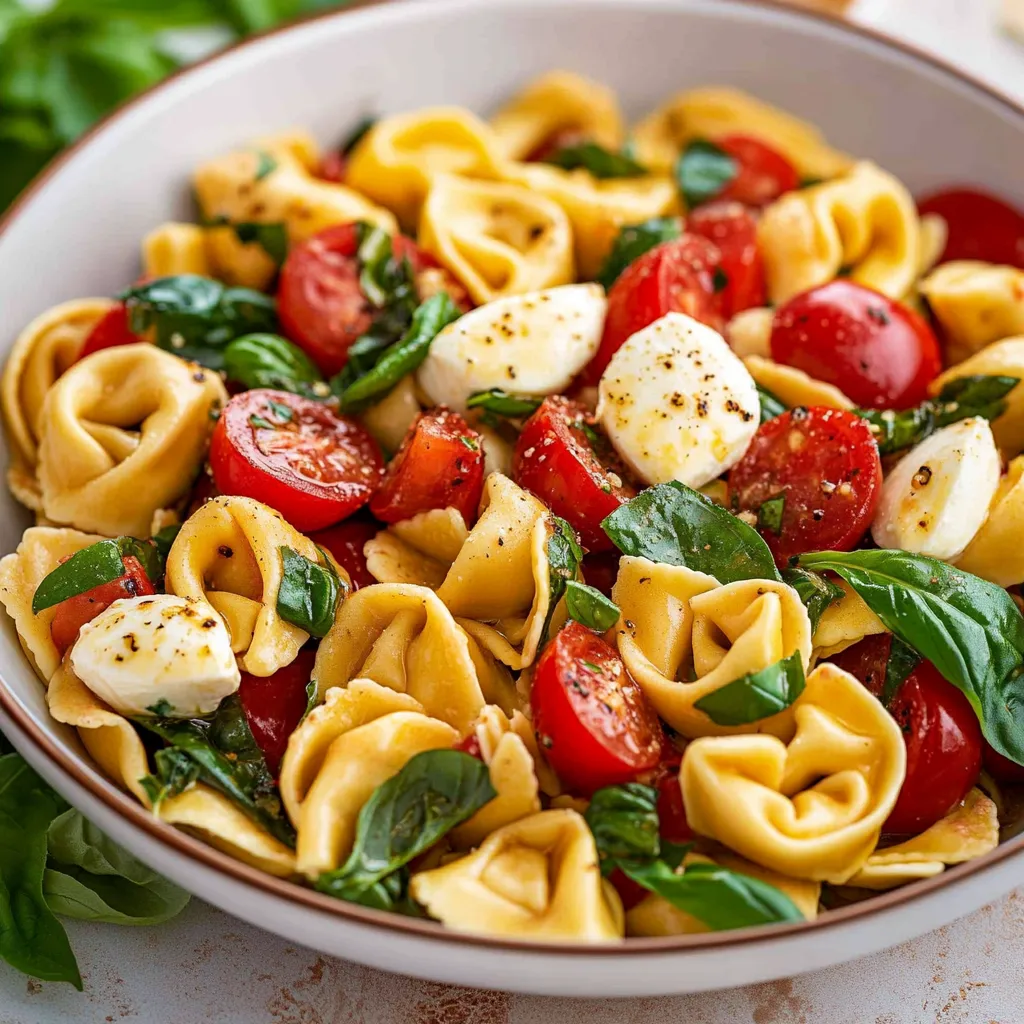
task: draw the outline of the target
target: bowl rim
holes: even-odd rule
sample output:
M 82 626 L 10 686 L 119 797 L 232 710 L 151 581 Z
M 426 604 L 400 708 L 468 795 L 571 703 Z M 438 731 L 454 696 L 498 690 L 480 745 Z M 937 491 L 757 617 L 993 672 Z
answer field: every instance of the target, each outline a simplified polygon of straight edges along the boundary
M 559 957 L 565 960 L 679 953 L 746 946 L 760 942 L 823 933 L 852 921 L 861 921 L 971 880 L 1024 851 L 1024 834 L 1010 839 L 980 858 L 947 868 L 944 872 L 834 910 L 809 921 L 687 935 L 645 938 L 632 937 L 619 943 L 543 942 L 454 931 L 438 922 L 407 917 L 339 900 L 256 868 L 159 819 L 103 775 L 93 764 L 62 749 L 36 722 L 0 675 L 0 712 L 10 718 L 18 730 L 42 755 L 112 812 L 163 845 L 268 896 L 365 927 L 453 945 Z M 179 80 L 244 48 L 315 22 L 337 19 L 375 7 L 443 8 L 454 5 L 452 0 L 352 0 L 344 8 L 317 12 L 242 39 L 178 70 L 115 108 L 52 159 L 0 216 L 0 240 L 40 191 L 83 149 L 127 113 Z M 1024 104 L 939 56 L 873 28 L 848 21 L 836 13 L 810 9 L 780 0 L 729 0 L 735 7 L 748 7 L 792 20 L 823 24 L 898 53 L 919 65 L 923 64 L 996 103 L 1024 123 Z M 587 0 L 596 6 L 613 6 L 626 0 Z M 530 6 L 553 7 L 559 0 L 531 0 Z M 493 6 L 514 5 L 517 0 L 501 0 Z

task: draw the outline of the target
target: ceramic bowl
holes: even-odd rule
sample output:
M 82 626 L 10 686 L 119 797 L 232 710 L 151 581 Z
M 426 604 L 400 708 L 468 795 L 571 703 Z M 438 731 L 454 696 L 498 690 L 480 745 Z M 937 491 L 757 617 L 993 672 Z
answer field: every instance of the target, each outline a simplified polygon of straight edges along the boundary
M 160 221 L 189 215 L 188 176 L 195 164 L 255 136 L 293 125 L 309 126 L 326 142 L 335 142 L 360 116 L 452 102 L 486 113 L 537 73 L 563 66 L 605 81 L 618 91 L 629 115 L 637 116 L 677 89 L 711 83 L 736 85 L 820 125 L 838 148 L 878 161 L 917 191 L 952 182 L 978 182 L 1023 203 L 1024 110 L 933 60 L 861 30 L 768 4 L 717 0 L 419 0 L 349 9 L 258 38 L 176 76 L 115 114 L 51 167 L 0 224 L 0 354 L 8 350 L 20 328 L 49 305 L 74 297 L 112 294 L 138 274 L 138 240 Z M 831 965 L 914 937 L 996 898 L 1024 877 L 1024 838 L 1009 841 L 987 856 L 933 878 L 831 913 L 812 923 L 677 938 L 637 940 L 609 947 L 555 946 L 461 936 L 421 922 L 356 907 L 266 876 L 157 821 L 98 774 L 71 733 L 50 720 L 40 686 L 5 615 L 0 640 L 0 726 L 47 781 L 127 848 L 178 883 L 225 910 L 297 942 L 365 964 L 446 982 L 547 994 L 590 996 L 670 994 L 752 983 Z M 13 550 L 28 519 L 3 487 L 0 492 L 0 552 Z

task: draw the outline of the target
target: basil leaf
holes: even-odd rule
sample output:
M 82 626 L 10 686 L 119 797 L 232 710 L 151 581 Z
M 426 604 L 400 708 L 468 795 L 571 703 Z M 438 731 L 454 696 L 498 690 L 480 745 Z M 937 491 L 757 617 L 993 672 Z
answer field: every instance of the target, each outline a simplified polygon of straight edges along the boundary
M 765 500 L 758 509 L 757 514 L 758 527 L 762 530 L 769 530 L 777 535 L 781 534 L 785 505 L 785 495 L 781 494 Z
M 172 746 L 156 750 L 154 757 L 156 771 L 138 780 L 155 808 L 165 799 L 178 795 L 190 787 L 199 777 L 199 767 L 188 754 Z M 159 716 L 164 716 L 173 709 L 164 701 L 164 706 L 154 705 L 151 709 Z
M 257 150 L 257 164 L 254 179 L 257 182 L 261 181 L 272 173 L 278 166 L 278 161 L 270 154 L 263 150 Z
M 896 694 L 902 685 L 922 660 L 921 656 L 907 644 L 894 635 L 891 639 L 891 644 L 889 656 L 887 660 L 884 680 L 880 700 L 888 709 Z
M 361 225 L 363 236 L 357 251 L 357 257 L 361 268 L 359 278 L 360 288 L 365 298 L 375 307 L 382 308 L 386 303 L 391 290 L 389 277 L 394 260 L 391 235 L 382 228 L 368 225 Z
M 775 715 L 792 705 L 805 688 L 805 677 L 800 652 L 797 652 L 759 671 L 745 675 L 704 696 L 694 703 L 694 707 L 703 712 L 717 725 L 728 726 L 746 725 Z
M 998 586 L 934 559 L 897 550 L 878 549 L 849 552 L 823 552 L 801 555 L 799 565 L 818 571 L 831 570 L 846 580 L 894 635 L 934 664 L 942 675 L 965 694 L 978 716 L 985 737 L 1000 753 L 1019 763 L 1024 763 L 1024 680 L 1021 675 L 1024 658 L 1024 620 L 1009 594 Z
M 156 550 L 161 560 L 165 563 L 170 550 L 178 534 L 181 531 L 182 523 L 169 525 L 165 527 L 152 537 L 150 538 L 150 542 Z
M 290 391 L 301 395 L 317 395 L 317 389 L 313 386 L 320 382 L 325 397 L 329 392 L 318 369 L 302 349 L 279 335 L 266 333 L 253 333 L 235 339 L 226 346 L 223 355 L 223 367 L 228 379 L 237 382 L 246 389 L 264 388 Z
M 567 580 L 565 593 L 567 609 L 570 617 L 591 629 L 604 632 L 613 627 L 618 620 L 620 612 L 618 606 L 596 588 L 574 580 Z
M 656 562 L 683 566 L 715 576 L 723 584 L 745 579 L 781 579 L 770 551 L 756 530 L 700 493 L 677 481 L 650 487 L 611 513 L 601 524 L 604 531 L 623 554 L 644 557 Z
M 594 837 L 603 872 L 608 875 L 622 858 L 635 859 L 654 858 L 660 856 L 659 819 L 657 808 L 658 790 L 636 782 L 602 788 L 594 793 L 584 815 L 586 821 Z
M 360 120 L 351 132 L 344 140 L 339 148 L 340 155 L 345 156 L 350 154 L 374 126 L 377 122 L 377 118 L 371 116 L 367 116 Z
M 811 571 L 799 568 L 785 568 L 781 573 L 783 581 L 797 592 L 806 608 L 810 619 L 812 636 L 816 630 L 822 614 L 834 602 L 842 599 L 845 593 L 842 588 L 827 578 Z
M 282 619 L 299 627 L 314 637 L 323 638 L 333 625 L 341 588 L 339 579 L 328 563 L 326 567 L 310 560 L 285 545 L 280 550 L 283 561 L 284 569 L 277 600 L 277 611 Z
M 150 281 L 126 290 L 120 297 L 127 306 L 131 329 L 139 334 L 153 327 L 157 345 L 183 358 L 193 360 L 216 371 L 224 368 L 224 349 L 233 339 L 255 332 L 274 332 L 277 327 L 276 305 L 273 299 L 259 292 L 244 288 L 228 288 L 216 281 L 199 275 L 183 274 Z
M 675 168 L 676 181 L 687 207 L 691 209 L 717 197 L 739 172 L 739 165 L 735 159 L 718 146 L 707 140 L 698 139 L 689 143 L 678 159 Z
M 786 405 L 768 390 L 760 385 L 756 385 L 760 403 L 760 421 L 762 424 L 783 414 L 787 411 Z
M 542 397 L 529 397 L 511 394 L 501 389 L 494 388 L 487 391 L 475 392 L 467 400 L 467 408 L 479 408 L 493 415 L 513 419 L 520 419 L 528 417 L 537 410 L 544 400 Z
M 314 884 L 318 890 L 341 899 L 362 902 L 361 897 L 372 892 L 375 905 L 381 906 L 379 884 L 432 846 L 453 828 L 467 820 L 497 795 L 490 779 L 489 769 L 478 759 L 455 749 L 426 750 L 415 756 L 394 776 L 378 786 L 359 813 L 352 852 L 343 867 L 320 875 Z M 393 892 L 386 895 L 393 901 Z
M 547 542 L 546 550 L 548 559 L 549 585 L 549 606 L 541 636 L 540 647 L 547 641 L 551 624 L 557 605 L 566 592 L 568 582 L 578 578 L 583 555 L 574 530 L 569 523 L 557 516 L 549 515 L 548 520 L 552 530 Z
M 417 308 L 407 332 L 398 340 L 379 353 L 372 368 L 338 393 L 339 408 L 344 412 L 358 411 L 378 400 L 391 390 L 403 377 L 412 372 L 423 362 L 436 335 L 446 326 L 459 318 L 461 312 L 446 292 L 441 292 L 429 298 Z
M 289 245 L 287 227 L 283 222 L 229 222 L 231 227 L 239 241 L 245 244 L 255 243 L 260 246 L 277 267 L 281 266 L 286 259 Z
M 624 153 L 614 153 L 594 142 L 585 142 L 578 144 L 564 147 L 547 156 L 543 162 L 569 170 L 584 169 L 594 177 L 601 180 L 645 176 L 649 173 L 648 169 Z
M 646 862 L 623 860 L 618 865 L 630 879 L 701 921 L 713 930 L 723 930 L 792 921 L 800 921 L 804 919 L 794 902 L 782 891 L 758 879 L 714 864 L 693 862 L 681 871 L 674 870 L 661 860 Z
M 664 242 L 677 239 L 683 233 L 682 220 L 678 217 L 658 217 L 637 224 L 627 225 L 621 228 L 605 261 L 595 280 L 608 290 L 628 266 L 649 250 Z

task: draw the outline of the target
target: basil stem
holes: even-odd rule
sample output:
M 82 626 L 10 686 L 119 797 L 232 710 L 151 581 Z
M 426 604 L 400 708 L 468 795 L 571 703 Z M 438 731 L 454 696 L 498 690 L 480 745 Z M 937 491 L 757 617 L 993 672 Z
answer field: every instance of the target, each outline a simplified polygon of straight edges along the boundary
M 325 558 L 322 565 L 314 562 L 285 545 L 280 550 L 283 561 L 283 574 L 277 597 L 277 612 L 282 619 L 299 627 L 314 637 L 322 638 L 333 625 L 339 597 L 342 592 L 342 584 L 329 562 Z
M 781 571 L 782 578 L 785 583 L 796 590 L 807 610 L 811 625 L 812 636 L 824 611 L 834 602 L 842 599 L 845 594 L 842 588 L 824 576 L 805 569 L 789 567 Z
M 735 159 L 714 143 L 707 140 L 698 139 L 691 141 L 678 159 L 675 168 L 676 181 L 687 207 L 691 209 L 715 198 L 739 173 L 739 165 Z
M 593 142 L 586 142 L 560 148 L 545 158 L 543 162 L 568 170 L 584 169 L 597 179 L 629 178 L 648 175 L 648 169 L 626 154 L 613 152 Z
M 255 333 L 245 335 L 230 342 L 223 352 L 224 370 L 229 380 L 235 381 L 246 389 L 278 389 L 309 396 L 317 394 L 313 385 L 320 383 L 325 393 L 329 392 L 318 369 L 302 349 L 279 335 L 266 333 Z
M 596 588 L 574 580 L 567 580 L 565 594 L 568 613 L 570 617 L 588 628 L 603 632 L 613 627 L 618 620 L 620 612 L 618 606 Z
M 466 402 L 468 409 L 478 408 L 491 415 L 512 419 L 522 419 L 528 417 L 539 408 L 544 399 L 540 397 L 528 397 L 511 394 L 501 389 L 495 388 L 485 391 L 472 393 Z
M 694 707 L 704 713 L 717 725 L 728 726 L 746 725 L 775 715 L 792 705 L 805 689 L 805 677 L 800 651 L 759 671 L 747 674 L 706 695 L 695 702 Z
M 683 228 L 681 217 L 661 217 L 651 219 L 637 224 L 627 225 L 621 228 L 599 274 L 595 280 L 608 290 L 627 267 L 646 252 L 664 242 L 677 239 L 682 233 Z

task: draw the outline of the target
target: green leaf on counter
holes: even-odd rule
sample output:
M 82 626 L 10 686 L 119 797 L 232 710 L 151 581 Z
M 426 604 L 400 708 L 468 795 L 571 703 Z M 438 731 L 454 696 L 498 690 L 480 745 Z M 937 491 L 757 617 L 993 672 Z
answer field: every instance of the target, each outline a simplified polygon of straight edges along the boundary
M 751 724 L 779 713 L 793 704 L 805 689 L 805 676 L 800 652 L 796 651 L 791 655 L 759 671 L 747 674 L 707 694 L 695 702 L 694 707 L 708 716 L 715 724 L 730 727 Z

